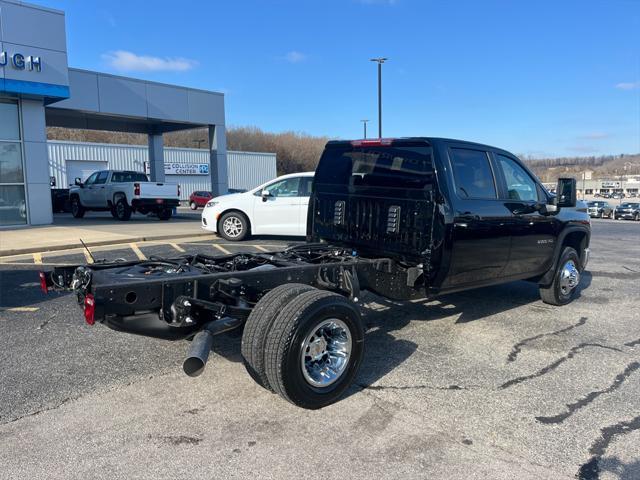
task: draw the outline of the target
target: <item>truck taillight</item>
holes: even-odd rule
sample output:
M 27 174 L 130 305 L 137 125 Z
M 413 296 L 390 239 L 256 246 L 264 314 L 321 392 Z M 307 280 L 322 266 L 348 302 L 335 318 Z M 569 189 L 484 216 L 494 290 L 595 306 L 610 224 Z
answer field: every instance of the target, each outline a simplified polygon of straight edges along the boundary
M 86 294 L 84 301 L 84 312 L 85 322 L 89 325 L 94 325 L 95 321 L 94 317 L 95 313 L 95 300 L 93 294 Z
M 48 289 L 45 272 L 39 272 L 40 286 L 41 289 L 44 294 L 48 294 Z
M 138 183 L 134 183 L 134 194 L 135 196 L 139 196 L 140 194 L 140 184 Z

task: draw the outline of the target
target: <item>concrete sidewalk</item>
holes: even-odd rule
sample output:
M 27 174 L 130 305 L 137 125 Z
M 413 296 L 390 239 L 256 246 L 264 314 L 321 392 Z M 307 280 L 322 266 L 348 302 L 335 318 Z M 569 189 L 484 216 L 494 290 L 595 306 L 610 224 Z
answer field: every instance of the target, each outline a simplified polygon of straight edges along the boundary
M 123 222 L 113 219 L 110 214 L 89 212 L 86 218 L 76 219 L 69 214 L 54 214 L 54 225 L 18 228 L 9 230 L 0 230 L 0 256 L 4 256 L 60 250 L 82 247 L 80 239 L 90 246 L 108 245 L 115 243 L 137 242 L 163 239 L 200 236 L 213 236 L 212 232 L 205 232 L 200 225 L 200 212 L 192 213 L 179 208 L 178 215 L 167 221 L 161 221 L 156 218 L 139 215 L 133 215 L 130 221 Z

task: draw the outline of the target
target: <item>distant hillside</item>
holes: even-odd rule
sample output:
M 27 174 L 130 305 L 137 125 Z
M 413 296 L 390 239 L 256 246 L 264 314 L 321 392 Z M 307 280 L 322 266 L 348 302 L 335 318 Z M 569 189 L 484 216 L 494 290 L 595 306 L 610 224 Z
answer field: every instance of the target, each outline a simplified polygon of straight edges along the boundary
M 614 177 L 619 175 L 630 174 L 640 174 L 640 154 L 623 154 L 621 155 L 578 157 L 569 157 L 538 159 L 527 157 L 521 157 L 543 182 L 554 181 L 561 176 L 570 176 L 581 177 L 583 171 L 592 169 L 594 178 Z
M 328 137 L 318 137 L 296 132 L 268 133 L 256 127 L 234 127 L 227 129 L 227 145 L 229 150 L 270 152 L 277 153 L 278 173 L 282 174 L 308 170 L 314 170 Z M 542 159 L 520 156 L 543 181 L 554 181 L 562 175 L 580 177 L 582 172 L 586 169 L 594 171 L 594 177 L 608 177 L 625 174 L 640 174 L 640 154 L 605 156 L 546 158 Z M 54 127 L 48 127 L 48 139 L 106 143 L 116 143 L 142 145 L 147 145 L 147 135 L 102 131 L 69 129 Z M 165 134 L 165 145 L 172 147 L 195 148 L 206 148 L 208 143 L 208 134 L 206 129 L 195 129 L 184 131 Z

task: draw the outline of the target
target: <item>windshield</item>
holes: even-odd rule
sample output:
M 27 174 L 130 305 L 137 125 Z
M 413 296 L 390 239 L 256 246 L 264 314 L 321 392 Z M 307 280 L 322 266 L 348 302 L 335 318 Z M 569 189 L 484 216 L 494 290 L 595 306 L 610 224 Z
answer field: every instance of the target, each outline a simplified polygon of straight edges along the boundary
M 606 205 L 606 203 L 604 202 L 600 202 L 592 201 L 594 202 L 589 202 L 588 205 L 590 207 L 602 207 Z
M 114 172 L 112 178 L 112 182 L 117 183 L 143 182 L 148 182 L 148 178 L 146 174 L 135 172 Z
M 622 203 L 620 206 L 620 208 L 638 208 L 638 207 L 640 204 L 638 203 Z
M 431 185 L 434 173 L 432 158 L 432 149 L 428 147 L 409 147 L 375 146 L 357 147 L 346 146 L 327 148 L 324 152 L 315 175 L 316 184 L 341 185 L 347 185 L 354 188 L 377 187 L 404 189 L 423 189 L 426 185 Z

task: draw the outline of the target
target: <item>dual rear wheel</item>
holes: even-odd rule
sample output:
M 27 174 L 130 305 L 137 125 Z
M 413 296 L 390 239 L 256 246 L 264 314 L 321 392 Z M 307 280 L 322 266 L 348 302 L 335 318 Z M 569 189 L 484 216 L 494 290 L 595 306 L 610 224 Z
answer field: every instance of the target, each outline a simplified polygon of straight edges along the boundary
M 321 408 L 338 400 L 353 381 L 361 363 L 364 350 L 364 330 L 359 311 L 353 303 L 340 295 L 301 284 L 284 284 L 270 291 L 260 300 L 247 320 L 242 339 L 242 353 L 245 365 L 249 373 L 261 386 L 278 394 L 295 405 L 309 409 Z

